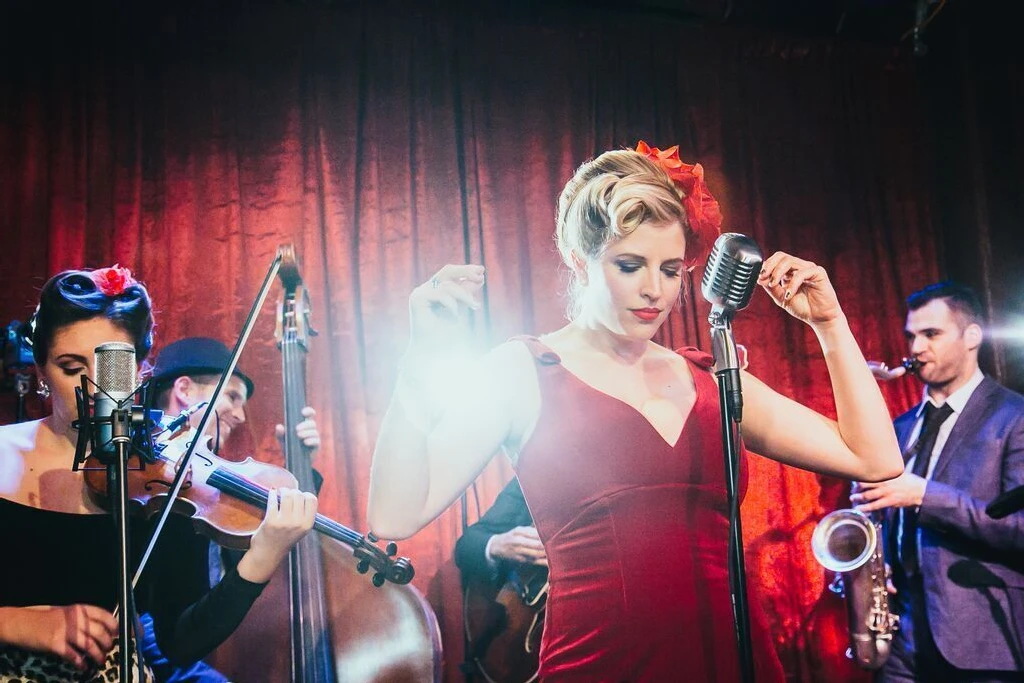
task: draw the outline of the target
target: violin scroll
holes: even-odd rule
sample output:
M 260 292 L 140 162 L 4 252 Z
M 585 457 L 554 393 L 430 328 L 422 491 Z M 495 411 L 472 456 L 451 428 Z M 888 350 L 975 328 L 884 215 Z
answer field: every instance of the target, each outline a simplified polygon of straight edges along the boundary
M 397 551 L 397 546 L 394 542 L 390 542 L 386 545 L 385 550 L 381 550 L 376 544 L 379 540 L 371 531 L 361 537 L 355 546 L 353 552 L 358 559 L 357 570 L 361 573 L 367 573 L 371 567 L 375 570 L 372 579 L 373 586 L 380 587 L 386 581 L 401 585 L 408 584 L 414 576 L 415 571 L 409 559 L 404 557 L 395 558 Z

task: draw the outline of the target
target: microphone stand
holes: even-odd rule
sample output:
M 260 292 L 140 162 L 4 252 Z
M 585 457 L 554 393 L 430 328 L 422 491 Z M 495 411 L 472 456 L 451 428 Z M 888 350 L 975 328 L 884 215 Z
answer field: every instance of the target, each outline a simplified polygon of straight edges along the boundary
M 742 419 L 742 391 L 740 377 L 740 363 L 731 327 L 731 320 L 734 313 L 715 304 L 709 317 L 712 347 L 716 365 L 715 374 L 718 380 L 721 411 L 721 426 L 725 464 L 727 497 L 730 514 L 730 531 L 728 549 L 728 562 L 730 587 L 735 633 L 737 641 L 743 683 L 754 683 L 754 672 L 746 582 L 739 499 L 739 425 Z
M 118 590 L 117 601 L 120 681 L 131 682 L 131 654 L 134 646 L 130 636 L 130 627 L 135 619 L 130 563 L 129 511 L 127 477 L 128 463 L 132 450 L 132 426 L 145 420 L 144 411 L 135 409 L 133 402 L 135 395 L 141 388 L 137 388 L 128 398 L 116 401 L 116 406 L 108 417 L 91 417 L 88 399 L 88 384 L 93 383 L 99 391 L 110 397 L 107 392 L 83 375 L 81 388 L 75 388 L 78 405 L 78 439 L 73 471 L 78 471 L 85 460 L 86 444 L 91 445 L 90 454 L 106 467 L 107 492 L 118 543 Z M 108 423 L 112 429 L 110 442 L 96 445 L 95 426 Z

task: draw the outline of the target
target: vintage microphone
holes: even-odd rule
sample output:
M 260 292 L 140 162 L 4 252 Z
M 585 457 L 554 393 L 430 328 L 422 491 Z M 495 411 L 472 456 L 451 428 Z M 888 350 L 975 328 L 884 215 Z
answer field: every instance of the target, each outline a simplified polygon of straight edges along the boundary
M 763 259 L 760 249 L 752 239 L 739 233 L 724 233 L 717 238 L 708 260 L 701 286 L 702 295 L 713 306 L 709 318 L 714 356 L 716 363 L 716 373 L 720 378 L 724 375 L 728 384 L 728 396 L 729 406 L 737 423 L 742 421 L 742 396 L 739 376 L 740 364 L 731 328 L 731 322 L 736 312 L 747 307 L 754 291 Z
M 723 449 L 727 479 L 726 484 L 730 514 L 729 573 L 735 631 L 737 640 L 743 683 L 754 683 L 754 672 L 739 503 L 739 425 L 742 419 L 742 390 L 740 378 L 741 365 L 731 327 L 734 314 L 748 305 L 754 291 L 763 260 L 762 252 L 752 238 L 736 233 L 725 233 L 717 237 L 707 263 L 701 285 L 702 296 L 712 305 L 709 321 L 716 375 L 719 387 Z

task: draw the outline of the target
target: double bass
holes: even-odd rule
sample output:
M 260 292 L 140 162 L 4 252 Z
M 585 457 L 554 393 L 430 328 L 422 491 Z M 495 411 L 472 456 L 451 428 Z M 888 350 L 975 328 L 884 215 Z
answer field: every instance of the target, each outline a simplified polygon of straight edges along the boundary
M 288 566 L 279 570 L 233 635 L 207 661 L 238 683 L 287 680 L 293 683 L 364 683 L 440 681 L 442 664 L 440 632 L 435 614 L 421 593 L 412 586 L 371 581 L 363 564 L 352 562 L 353 548 L 344 542 L 310 533 L 290 552 Z M 283 443 L 285 465 L 303 490 L 315 491 L 314 475 L 308 452 L 294 432 L 305 402 L 305 363 L 309 340 L 315 333 L 310 326 L 309 296 L 302 282 L 292 246 L 280 247 L 280 277 L 284 290 L 277 307 L 276 335 L 282 356 L 285 437 Z

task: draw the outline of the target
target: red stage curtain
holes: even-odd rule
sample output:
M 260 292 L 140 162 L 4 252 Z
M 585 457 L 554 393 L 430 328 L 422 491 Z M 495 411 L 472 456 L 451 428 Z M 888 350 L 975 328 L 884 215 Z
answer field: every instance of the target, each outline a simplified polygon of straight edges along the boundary
M 479 262 L 488 268 L 486 306 L 473 325 L 480 342 L 489 346 L 520 332 L 541 333 L 562 324 L 565 282 L 551 238 L 556 195 L 578 164 L 604 149 L 634 145 L 639 138 L 661 147 L 679 144 L 683 159 L 701 161 L 725 212 L 727 229 L 752 234 L 768 253 L 783 248 L 826 265 L 868 357 L 894 362 L 902 355 L 902 296 L 938 275 L 921 119 L 909 58 L 885 49 L 645 20 L 631 15 L 428 10 L 384 1 L 369 9 L 338 2 L 335 6 L 204 3 L 98 10 L 63 17 L 9 14 L 0 92 L 0 231 L 4 247 L 0 314 L 25 319 L 45 278 L 63 268 L 122 263 L 150 286 L 158 312 L 157 349 L 180 336 L 202 334 L 233 342 L 278 244 L 295 242 L 320 331 L 309 358 L 309 401 L 318 411 L 322 434 L 323 512 L 363 530 L 370 454 L 407 337 L 406 294 L 445 262 Z M 809 548 L 810 533 L 821 515 L 846 504 L 847 484 L 755 458 L 744 513 L 750 580 L 762 590 L 781 658 L 793 681 L 867 680 L 844 663 L 845 621 Z M 751 347 L 751 371 L 779 390 L 829 414 L 833 411 L 824 364 L 812 333 L 759 296 L 735 324 L 737 339 Z M 428 596 L 442 623 L 449 681 L 457 681 L 462 651 L 459 582 L 450 554 L 461 527 L 457 506 L 400 547 L 417 565 L 416 585 Z M 280 414 L 279 367 L 268 303 L 240 364 L 258 384 L 248 426 L 233 450 L 276 459 L 272 426 Z M 695 283 L 662 341 L 707 347 L 706 307 Z M 478 482 L 481 501 L 488 505 L 511 472 L 497 459 Z M 885 388 L 894 414 L 916 400 L 918 387 L 908 380 Z

